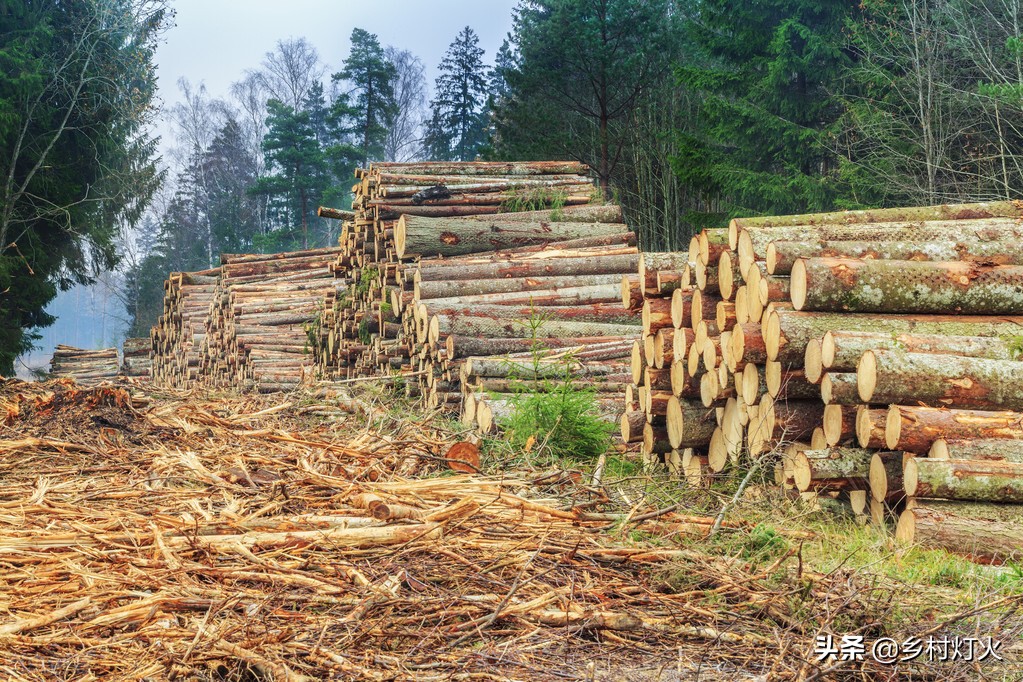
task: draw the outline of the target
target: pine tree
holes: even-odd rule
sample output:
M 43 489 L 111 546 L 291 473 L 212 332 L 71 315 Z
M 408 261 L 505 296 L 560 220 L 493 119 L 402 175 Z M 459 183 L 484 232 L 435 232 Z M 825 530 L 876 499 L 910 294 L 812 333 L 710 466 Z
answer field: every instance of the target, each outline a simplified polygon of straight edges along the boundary
M 253 192 L 269 194 L 273 206 L 277 211 L 279 229 L 276 243 L 264 245 L 268 248 L 299 246 L 304 249 L 309 247 L 311 241 L 319 241 L 317 234 L 310 236 L 309 225 L 327 185 L 326 161 L 323 149 L 319 146 L 308 112 L 298 112 L 276 100 L 269 100 L 268 105 L 268 131 L 263 143 L 269 174 L 256 182 Z M 300 238 L 288 238 L 299 230 Z
M 693 39 L 702 51 L 702 59 L 679 69 L 681 84 L 702 96 L 696 133 L 687 136 L 675 165 L 683 180 L 721 197 L 731 213 L 797 213 L 830 209 L 839 197 L 838 161 L 828 142 L 843 109 L 831 92 L 852 59 L 845 47 L 843 27 L 858 9 L 856 0 L 733 2 L 726 0 L 708 0 L 698 5 L 698 15 L 690 24 Z
M 431 102 L 432 114 L 428 126 L 428 148 L 434 158 L 445 160 L 471 160 L 476 158 L 484 142 L 487 119 L 486 105 L 488 97 L 487 71 L 483 61 L 484 50 L 478 46 L 479 40 L 477 34 L 467 25 L 449 47 L 439 67 L 441 74 L 436 80 L 436 98 Z
M 352 31 L 350 56 L 345 60 L 342 70 L 331 77 L 334 82 L 347 82 L 351 89 L 338 98 L 333 107 L 333 117 L 343 131 L 352 137 L 353 143 L 360 151 L 360 161 L 365 167 L 370 160 L 383 158 L 387 134 L 396 113 L 394 86 L 395 67 L 387 58 L 376 36 L 362 29 L 357 28 Z

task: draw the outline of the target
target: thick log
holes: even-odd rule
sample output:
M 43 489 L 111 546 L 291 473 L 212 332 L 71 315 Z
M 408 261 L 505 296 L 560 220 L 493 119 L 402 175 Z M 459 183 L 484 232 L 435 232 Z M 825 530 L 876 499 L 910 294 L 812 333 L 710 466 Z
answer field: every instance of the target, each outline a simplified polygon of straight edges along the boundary
M 792 473 L 798 490 L 804 492 L 812 489 L 843 490 L 863 490 L 867 489 L 871 458 L 875 455 L 873 451 L 860 448 L 831 448 L 824 450 L 811 450 L 798 452 L 792 460 Z
M 820 392 L 823 402 L 827 405 L 856 405 L 862 402 L 871 402 L 861 400 L 858 387 L 858 375 L 854 372 L 829 372 L 821 379 Z
M 610 235 L 628 231 L 624 225 L 603 223 L 549 222 L 532 223 L 515 221 L 507 221 L 497 218 L 486 222 L 436 218 L 427 218 L 404 214 L 396 224 L 394 238 L 396 253 L 400 259 L 407 253 L 423 256 L 452 256 L 491 251 L 529 245 L 556 242 L 598 235 Z
M 794 239 L 835 226 L 865 225 L 868 230 L 882 224 L 892 224 L 901 223 L 918 229 L 936 221 L 981 221 L 1000 218 L 1011 219 L 1023 216 L 1023 210 L 1015 201 L 1002 201 L 967 204 L 961 204 L 920 207 L 873 209 L 779 216 L 767 216 L 732 219 L 729 224 L 729 244 L 732 249 L 737 248 L 737 238 L 740 230 L 757 231 L 768 229 L 772 232 L 783 233 L 779 228 L 787 228 L 795 233 Z
M 646 416 L 642 411 L 627 411 L 622 414 L 620 422 L 620 431 L 623 442 L 628 443 L 640 442 L 643 440 L 644 428 L 647 425 Z
M 614 303 L 620 301 L 621 297 L 620 285 L 616 284 L 604 285 L 576 286 L 558 289 L 512 292 L 501 292 L 471 296 L 431 299 L 431 305 L 439 308 L 469 305 L 476 303 L 483 305 L 538 306 L 538 307 L 588 305 L 596 303 Z
M 548 306 L 541 308 L 522 306 L 466 305 L 438 308 L 430 301 L 429 314 L 454 316 L 471 315 L 528 320 L 536 314 L 547 320 L 555 320 L 585 322 L 596 322 L 608 324 L 635 325 L 638 332 L 640 319 L 636 313 L 623 308 L 617 304 L 605 304 L 601 303 L 575 306 Z
M 414 295 L 416 300 L 444 299 L 497 293 L 551 290 L 585 286 L 616 285 L 620 282 L 621 274 L 598 274 L 594 275 L 580 275 L 463 280 L 417 282 L 414 286 Z
M 928 497 L 974 501 L 1023 503 L 1023 464 L 1001 461 L 979 460 L 944 460 L 910 457 L 903 462 L 903 476 L 906 493 L 911 497 Z
M 839 258 L 928 261 L 934 262 L 951 261 L 979 262 L 998 265 L 1023 265 L 1023 244 L 1014 236 L 1008 239 L 944 241 L 935 240 L 921 241 L 809 241 L 776 241 L 769 244 L 766 251 L 766 263 L 768 274 L 789 274 L 795 262 L 802 258 Z
M 429 322 L 427 339 L 433 343 L 438 343 L 443 335 L 453 334 L 462 336 L 471 335 L 493 338 L 520 338 L 530 335 L 531 328 L 529 320 L 515 317 L 500 318 L 483 315 L 460 314 L 462 315 L 431 315 Z M 550 336 L 591 337 L 624 337 L 637 332 L 637 327 L 632 325 L 612 324 L 572 320 L 546 319 L 539 323 L 538 335 L 543 337 Z
M 956 262 L 886 261 L 830 258 L 799 259 L 792 268 L 790 293 L 795 310 L 938 314 L 949 313 L 989 315 L 1013 315 L 1023 313 L 1023 266 L 1007 265 L 1003 266 Z
M 958 408 L 1023 410 L 1023 362 L 981 359 L 950 355 L 941 355 L 880 351 L 866 351 L 857 366 L 857 383 L 860 400 L 865 403 L 900 404 L 915 403 L 937 407 L 954 406 Z
M 747 433 L 747 446 L 751 456 L 756 456 L 764 452 L 770 444 L 782 441 L 795 441 L 808 439 L 822 421 L 824 405 L 818 401 L 814 402 L 804 401 L 776 402 L 768 396 L 764 396 L 759 405 L 755 419 L 751 417 Z
M 379 171 L 383 173 L 409 175 L 489 176 L 539 176 L 557 174 L 587 176 L 590 168 L 583 163 L 570 161 L 547 161 L 485 162 L 478 161 L 468 162 L 453 162 L 431 161 L 429 162 L 383 162 L 371 164 L 370 172 Z
M 893 450 L 898 449 L 905 450 L 908 448 L 900 447 L 900 442 L 893 446 L 888 438 L 889 431 L 888 426 L 891 421 L 890 412 L 882 409 L 873 409 L 862 405 L 857 407 L 855 426 L 856 437 L 860 447 L 872 449 L 882 449 L 887 448 Z
M 821 339 L 828 331 L 863 331 L 876 333 L 995 337 L 1010 341 L 1020 335 L 1023 324 L 1023 317 L 996 317 L 941 315 L 883 315 L 804 312 L 776 309 L 766 315 L 763 331 L 767 359 L 789 364 L 800 364 L 804 359 L 807 345 L 811 339 Z
M 504 378 L 512 377 L 521 378 L 561 379 L 568 375 L 576 377 L 593 377 L 622 373 L 623 366 L 604 363 L 586 365 L 566 359 L 543 360 L 536 362 L 531 358 L 495 357 L 474 357 L 465 358 L 462 369 L 465 376 L 480 376 Z
M 850 405 L 828 404 L 823 411 L 822 430 L 823 439 L 827 447 L 832 447 L 842 442 L 856 437 L 856 426 L 857 408 Z
M 904 461 L 909 455 L 899 452 L 875 452 L 870 460 L 869 471 L 869 486 L 871 497 L 876 501 L 893 505 L 903 500 L 906 496 L 903 479 L 904 467 Z
M 1023 440 L 1023 414 L 1009 411 L 987 411 L 894 405 L 886 413 L 884 431 L 884 442 L 890 450 L 901 450 L 916 453 L 927 453 L 935 441 L 942 439 L 964 440 L 969 439 L 996 439 Z
M 808 345 L 805 358 L 808 374 L 815 367 L 840 372 L 854 371 L 864 353 L 871 350 L 900 351 L 911 353 L 926 353 L 1003 360 L 1016 359 L 1017 353 L 1012 343 L 997 337 L 993 337 L 905 334 L 889 334 L 869 332 L 828 331 L 819 343 L 819 357 L 811 359 L 812 345 Z
M 634 334 L 617 338 L 611 337 L 550 337 L 532 338 L 528 337 L 508 338 L 491 338 L 451 334 L 445 340 L 446 358 L 451 359 L 476 355 L 487 356 L 511 353 L 530 352 L 533 348 L 556 349 L 607 343 L 611 341 L 627 342 L 631 345 Z
M 943 549 L 949 552 L 968 555 L 973 559 L 996 564 L 1019 558 L 1023 553 L 1023 526 L 1019 517 L 1008 521 L 990 517 L 999 515 L 998 511 L 987 513 L 974 507 L 962 510 L 971 516 L 955 514 L 948 508 L 931 508 L 929 500 L 926 506 L 922 504 L 907 509 L 900 515 L 896 530 L 896 540 L 901 543 L 917 545 L 930 549 Z
M 667 403 L 666 420 L 669 440 L 673 448 L 702 448 L 708 445 L 716 427 L 716 422 L 713 409 L 705 407 L 699 400 L 680 399 L 672 395 Z
M 1016 463 L 1023 463 L 1023 440 L 990 439 L 954 440 L 939 439 L 933 443 L 928 453 L 929 458 L 948 460 L 946 459 L 967 460 L 976 459 L 981 460 L 1004 461 Z
M 542 277 L 621 274 L 634 272 L 638 266 L 639 253 L 613 255 L 596 254 L 586 251 L 586 255 L 561 257 L 502 260 L 483 263 L 459 263 L 458 259 L 431 261 L 422 261 L 414 277 L 414 282 L 419 282 L 489 279 Z
M 638 267 L 640 282 L 644 290 L 653 294 L 659 293 L 657 282 L 657 273 L 663 270 L 677 271 L 686 269 L 691 261 L 689 252 L 646 252 L 641 255 Z

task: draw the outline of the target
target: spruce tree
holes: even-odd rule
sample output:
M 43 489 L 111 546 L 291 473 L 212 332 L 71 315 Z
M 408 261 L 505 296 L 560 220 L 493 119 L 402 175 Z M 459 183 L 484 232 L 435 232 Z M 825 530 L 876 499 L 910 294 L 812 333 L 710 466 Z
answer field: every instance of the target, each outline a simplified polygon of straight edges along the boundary
M 838 161 L 829 144 L 843 109 L 832 93 L 851 60 L 843 34 L 844 23 L 858 11 L 856 0 L 733 2 L 726 0 L 707 0 L 697 5 L 697 16 L 689 23 L 693 41 L 701 49 L 700 59 L 678 69 L 681 84 L 699 95 L 701 103 L 695 132 L 685 136 L 675 166 L 682 180 L 721 198 L 727 211 L 736 214 L 765 213 L 796 213 L 832 209 L 840 195 Z
M 365 166 L 371 160 L 383 158 L 385 142 L 396 112 L 394 87 L 395 67 L 387 58 L 376 36 L 362 29 L 357 28 L 352 31 L 350 56 L 344 62 L 342 70 L 332 76 L 333 81 L 347 83 L 351 88 L 338 98 L 333 107 L 333 118 L 344 132 L 352 137 L 353 145 L 360 150 L 360 163 Z
M 427 130 L 427 147 L 433 158 L 444 160 L 472 160 L 476 157 L 485 141 L 488 93 L 487 70 L 483 62 L 484 49 L 480 49 L 478 35 L 467 25 L 449 47 L 439 67 L 441 73 L 435 83 L 436 97 L 431 103 L 432 113 Z
M 316 234 L 310 235 L 309 224 L 327 187 L 326 162 L 323 150 L 318 143 L 308 112 L 298 112 L 276 100 L 270 100 L 267 105 L 269 115 L 267 120 L 268 130 L 263 143 L 269 173 L 256 183 L 253 191 L 269 195 L 272 207 L 276 210 L 280 229 L 275 243 L 267 244 L 266 248 L 309 248 L 310 244 L 319 241 Z

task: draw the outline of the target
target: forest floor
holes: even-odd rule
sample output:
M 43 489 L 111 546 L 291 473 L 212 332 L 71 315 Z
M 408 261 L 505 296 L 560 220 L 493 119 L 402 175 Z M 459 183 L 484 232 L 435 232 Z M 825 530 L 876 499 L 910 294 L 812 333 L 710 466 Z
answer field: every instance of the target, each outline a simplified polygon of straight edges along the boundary
M 625 453 L 609 456 L 597 481 L 591 464 L 533 460 L 498 444 L 484 444 L 482 462 L 448 463 L 444 454 L 465 435 L 438 415 L 418 415 L 395 396 L 379 393 L 267 396 L 159 391 L 135 384 L 86 389 L 65 381 L 37 384 L 0 380 L 0 677 L 15 680 L 236 680 L 393 679 L 640 680 L 1023 679 L 1023 572 L 1013 567 L 983 567 L 944 553 L 898 548 L 879 530 L 793 507 L 769 486 L 754 486 L 728 512 L 719 532 L 708 538 L 712 522 L 735 488 L 733 480 L 698 490 L 641 470 Z M 885 636 L 899 643 L 916 636 L 925 649 L 915 659 L 885 664 L 870 657 L 872 643 Z M 982 661 L 952 654 L 949 641 L 989 637 L 1001 646 Z M 850 661 L 816 655 L 818 637 L 863 637 L 866 655 L 856 655 L 854 638 L 843 649 Z

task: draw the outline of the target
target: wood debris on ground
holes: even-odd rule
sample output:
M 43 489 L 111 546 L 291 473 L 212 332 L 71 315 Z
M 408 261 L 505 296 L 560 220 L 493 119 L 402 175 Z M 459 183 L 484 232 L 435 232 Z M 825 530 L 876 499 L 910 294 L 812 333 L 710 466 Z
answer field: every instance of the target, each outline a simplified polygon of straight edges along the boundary
M 635 509 L 625 518 L 600 511 L 601 491 L 564 477 L 565 495 L 537 500 L 535 480 L 450 472 L 444 460 L 454 438 L 428 423 L 395 420 L 386 431 L 369 427 L 373 409 L 351 398 L 291 394 L 284 403 L 267 396 L 206 395 L 167 391 L 146 396 L 118 386 L 83 388 L 67 380 L 38 384 L 7 380 L 0 385 L 0 676 L 8 679 L 200 680 L 413 679 L 622 679 L 637 670 L 703 671 L 704 679 L 733 679 L 736 669 L 768 679 L 811 679 L 821 670 L 810 652 L 820 627 L 840 627 L 880 636 L 895 594 L 842 569 L 823 576 L 805 570 L 795 549 L 764 568 L 679 546 L 681 535 L 705 535 L 713 519 Z M 878 665 L 860 661 L 843 667 L 860 675 L 879 673 Z M 645 530 L 642 542 L 614 529 L 623 526 Z

